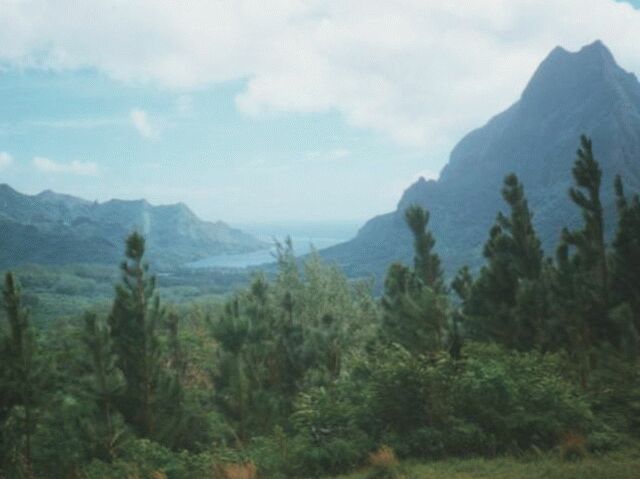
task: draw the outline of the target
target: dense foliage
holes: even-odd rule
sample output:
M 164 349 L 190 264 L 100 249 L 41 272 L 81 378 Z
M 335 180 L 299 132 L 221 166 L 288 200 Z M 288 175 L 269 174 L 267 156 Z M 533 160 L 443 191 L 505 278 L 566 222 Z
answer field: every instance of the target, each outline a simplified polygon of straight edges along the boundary
M 640 199 L 626 197 L 621 178 L 617 178 L 618 232 L 610 249 L 605 245 L 603 211 L 599 197 L 601 173 L 588 139 L 583 137 L 573 172 L 577 184 L 569 194 L 584 216 L 581 228 L 562 231 L 556 259 L 546 258 L 534 229 L 523 186 L 515 175 L 506 176 L 502 193 L 509 212 L 499 213 L 483 250 L 486 263 L 475 277 L 464 267 L 447 288 L 426 211 L 415 205 L 406 210 L 406 219 L 414 238 L 414 265 L 393 264 L 389 267 L 382 299 L 374 298 L 370 282 L 353 282 L 314 254 L 301 262 L 295 258 L 290 240 L 278 245 L 277 270 L 273 275 L 255 274 L 249 285 L 220 302 L 177 307 L 164 304 L 145 258 L 145 238 L 135 233 L 129 237 L 111 306 L 93 308 L 77 318 L 35 328 L 15 275 L 5 275 L 0 369 L 0 478 L 194 478 L 315 477 L 352 470 L 369 462 L 376 477 L 391 477 L 398 458 L 438 458 L 452 456 L 488 456 L 557 450 L 564 459 L 614 449 L 640 436 L 640 380 L 639 367 L 640 295 Z

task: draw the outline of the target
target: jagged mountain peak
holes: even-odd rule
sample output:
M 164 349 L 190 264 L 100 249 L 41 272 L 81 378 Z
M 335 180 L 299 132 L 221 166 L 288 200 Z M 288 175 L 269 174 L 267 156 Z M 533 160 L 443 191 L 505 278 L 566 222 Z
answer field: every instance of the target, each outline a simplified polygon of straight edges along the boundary
M 575 52 L 571 52 L 561 47 L 556 47 L 544 60 L 537 69 L 529 82 L 522 95 L 521 101 L 524 107 L 533 106 L 537 103 L 543 101 L 577 102 L 584 98 L 585 94 L 604 84 L 608 93 L 612 93 L 621 84 L 626 84 L 635 77 L 618 66 L 612 53 L 599 39 L 592 43 Z
M 579 55 L 586 55 L 597 56 L 601 57 L 604 61 L 611 62 L 615 62 L 613 55 L 609 49 L 600 39 L 597 39 L 590 44 L 584 46 L 576 53 Z
M 634 126 L 640 117 L 640 85 L 635 76 L 617 65 L 612 54 L 602 42 L 596 41 L 575 52 L 570 52 L 560 47 L 555 48 L 537 68 L 519 100 L 507 110 L 495 116 L 484 126 L 466 135 L 452 151 L 449 163 L 444 168 L 440 177 L 447 184 L 451 179 L 458 184 L 463 176 L 469 189 L 484 186 L 495 190 L 506 171 L 521 174 L 548 187 L 557 182 L 567 180 L 566 175 L 556 175 L 553 168 L 565 171 L 575 149 L 572 142 L 583 133 L 596 138 L 595 143 L 605 147 L 622 135 L 637 136 L 637 130 Z
M 352 241 L 325 250 L 324 256 L 341 264 L 352 274 L 375 274 L 379 279 L 392 261 L 409 261 L 412 255 L 410 235 L 403 218 L 403 211 L 410 203 L 417 203 L 431 211 L 430 227 L 436 239 L 436 247 L 450 276 L 464 263 L 477 267 L 482 261 L 482 246 L 498 211 L 506 208 L 499 192 L 506 174 L 516 173 L 523 183 L 540 237 L 548 251 L 555 249 L 562 226 L 577 226 L 581 220 L 579 211 L 568 197 L 567 191 L 573 183 L 571 172 L 581 133 L 591 137 L 594 144 L 594 151 L 603 171 L 602 198 L 607 220 L 607 234 L 611 235 L 615 225 L 615 195 L 613 189 L 613 177 L 620 173 L 629 191 L 640 191 L 640 85 L 635 76 L 618 66 L 613 55 L 601 41 L 596 41 L 574 52 L 558 47 L 552 50 L 536 70 L 520 98 L 510 107 L 464 137 L 452 150 L 448 164 L 444 167 L 437 181 L 417 181 L 406 190 L 396 211 L 370 220 Z
M 591 61 L 607 63 L 609 64 L 616 63 L 612 53 L 609 49 L 600 39 L 597 39 L 589 44 L 582 46 L 578 51 L 572 52 L 561 46 L 557 46 L 551 51 L 547 57 L 547 60 L 559 58 L 558 59 L 574 57 L 579 57 Z
M 402 210 L 414 203 L 420 204 L 424 203 L 424 199 L 435 185 L 436 185 L 437 181 L 432 179 L 427 180 L 421 175 L 420 178 L 407 188 L 403 194 L 398 204 L 398 209 Z

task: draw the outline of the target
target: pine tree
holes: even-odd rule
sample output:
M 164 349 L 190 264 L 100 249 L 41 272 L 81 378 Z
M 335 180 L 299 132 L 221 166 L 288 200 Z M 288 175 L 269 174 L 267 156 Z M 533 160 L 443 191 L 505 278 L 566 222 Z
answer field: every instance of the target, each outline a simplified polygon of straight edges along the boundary
M 166 347 L 167 351 L 165 360 L 166 368 L 161 372 L 158 390 L 158 418 L 154 437 L 163 444 L 173 448 L 186 446 L 190 444 L 189 437 L 189 423 L 192 418 L 188 411 L 185 384 L 186 369 L 187 365 L 179 334 L 180 317 L 175 311 L 171 311 L 166 316 L 165 324 L 167 335 Z
M 215 400 L 218 407 L 226 417 L 230 419 L 235 427 L 235 433 L 239 442 L 247 440 L 255 390 L 252 383 L 252 375 L 248 372 L 252 364 L 246 359 L 251 330 L 251 324 L 241 308 L 241 299 L 235 294 L 232 299 L 227 302 L 220 317 L 212 326 L 213 335 L 219 345 L 217 352 L 217 367 L 213 378 L 215 387 Z
M 13 274 L 9 272 L 5 276 L 3 292 L 3 306 L 8 322 L 8 335 L 3 338 L 0 366 L 1 370 L 0 378 L 1 382 L 0 417 L 4 421 L 9 415 L 17 413 L 18 427 L 14 434 L 20 441 L 15 452 L 19 456 L 9 465 L 29 478 L 32 468 L 32 440 L 36 425 L 36 401 L 40 396 L 43 379 L 42 370 L 39 364 L 38 349 L 34 332 L 30 324 L 28 311 L 22 304 L 21 289 Z M 5 452 L 9 451 L 11 445 L 7 444 L 3 446 Z
M 600 191 L 602 173 L 598 163 L 594 157 L 591 140 L 583 135 L 572 172 L 577 185 L 569 190 L 570 197 L 577 206 L 581 208 L 584 223 L 582 229 L 575 231 L 570 231 L 566 228 L 562 230 L 561 244 L 558 251 L 558 262 L 567 264 L 582 284 L 579 289 L 583 297 L 576 299 L 584 304 L 588 304 L 589 308 L 585 329 L 581 335 L 588 339 L 585 343 L 594 344 L 600 339 L 611 339 L 613 329 L 607 317 L 609 305 L 609 277 L 604 232 L 604 219 Z
M 464 311 L 470 322 L 469 328 L 473 336 L 483 339 L 492 339 L 509 347 L 527 350 L 540 345 L 543 328 L 542 322 L 546 312 L 545 289 L 542 279 L 543 253 L 540 242 L 533 227 L 532 218 L 522 185 L 515 174 L 505 177 L 502 193 L 503 198 L 510 208 L 509 217 L 499 212 L 483 252 L 487 262 L 464 302 Z
M 618 224 L 611 255 L 611 284 L 615 302 L 619 308 L 625 305 L 631 310 L 631 321 L 619 325 L 620 321 L 616 322 L 620 339 L 626 343 L 635 338 L 635 354 L 637 354 L 637 341 L 640 331 L 640 198 L 636 193 L 630 200 L 626 198 L 621 177 L 617 176 L 615 180 L 615 189 L 617 198 Z M 622 319 L 626 315 L 616 314 L 615 317 Z
M 512 258 L 515 262 L 514 266 L 518 278 L 529 279 L 537 279 L 542 271 L 543 253 L 540 242 L 534 230 L 532 223 L 532 214 L 529 209 L 522 185 L 514 173 L 505 177 L 502 195 L 511 210 L 508 218 L 499 213 L 497 222 L 503 230 L 511 236 Z
M 451 283 L 451 288 L 457 295 L 461 302 L 467 301 L 471 293 L 472 288 L 473 284 L 473 278 L 470 271 L 469 267 L 465 265 L 460 269 Z
M 122 282 L 116 286 L 116 296 L 109 319 L 114 350 L 118 359 L 117 363 L 124 376 L 125 386 L 120 409 L 127 422 L 132 425 L 139 434 L 145 437 L 151 437 L 155 430 L 155 413 L 157 402 L 157 393 L 160 369 L 160 350 L 158 338 L 157 327 L 163 316 L 158 297 L 155 292 L 155 277 L 148 274 L 148 265 L 143 262 L 145 247 L 145 240 L 139 233 L 133 233 L 126 239 L 126 260 L 121 264 Z
M 405 210 L 405 219 L 414 237 L 414 272 L 417 278 L 426 286 L 432 289 L 435 293 L 440 294 L 444 293 L 443 273 L 439 256 L 432 252 L 436 242 L 431 232 L 427 230 L 429 219 L 429 212 L 417 205 L 412 205 Z
M 415 204 L 406 210 L 405 219 L 414 236 L 414 266 L 413 270 L 399 263 L 391 264 L 385 280 L 385 290 L 382 303 L 384 313 L 381 330 L 383 340 L 398 343 L 412 353 L 424 353 L 440 350 L 444 345 L 446 329 L 446 302 L 443 275 L 439 258 L 433 251 L 435 241 L 432 235 L 427 229 L 429 213 Z
M 114 459 L 126 436 L 126 429 L 116 406 L 116 400 L 123 387 L 123 378 L 116 365 L 116 358 L 113 353 L 113 349 L 110 329 L 104 320 L 99 319 L 95 313 L 87 313 L 84 317 L 84 329 L 82 337 L 88 359 L 87 364 L 90 373 L 83 391 L 93 408 L 93 414 L 85 428 L 88 443 L 93 446 L 92 455 L 101 459 L 109 461 Z
M 550 325 L 551 347 L 555 349 L 565 349 L 573 358 L 576 363 L 582 386 L 586 387 L 591 368 L 591 354 L 595 339 L 590 326 L 593 314 L 591 306 L 595 292 L 570 257 L 568 244 L 560 244 L 556 256 L 556 266 L 552 271 L 552 305 L 553 319 Z
M 459 300 L 453 309 L 451 316 L 451 323 L 448 341 L 450 354 L 452 358 L 457 359 L 461 358 L 461 353 L 464 341 L 464 325 L 465 317 L 463 309 L 471 294 L 473 283 L 473 279 L 469 267 L 465 265 L 460 269 L 451 283 L 451 288 L 456 294 Z
M 590 275 L 600 291 L 603 306 L 608 305 L 609 284 L 608 269 L 604 231 L 604 217 L 600 194 L 602 172 L 593 154 L 592 143 L 584 134 L 581 138 L 581 145 L 577 152 L 577 158 L 572 171 L 577 187 L 573 187 L 568 191 L 572 200 L 581 209 L 584 222 L 583 230 L 575 231 L 570 231 L 565 228 L 562 233 L 562 242 L 570 247 L 574 247 L 576 251 L 573 260 L 577 267 L 585 273 Z
M 609 317 L 609 278 L 604 231 L 604 220 L 600 192 L 602 172 L 593 154 L 592 141 L 583 135 L 572 172 L 576 183 L 569 191 L 570 198 L 581 209 L 583 220 L 583 229 L 571 231 L 564 227 L 556 256 L 556 267 L 553 273 L 553 295 L 554 321 L 552 325 L 555 347 L 566 348 L 577 363 L 582 385 L 586 388 L 596 357 L 595 348 L 603 341 L 615 342 L 615 328 Z

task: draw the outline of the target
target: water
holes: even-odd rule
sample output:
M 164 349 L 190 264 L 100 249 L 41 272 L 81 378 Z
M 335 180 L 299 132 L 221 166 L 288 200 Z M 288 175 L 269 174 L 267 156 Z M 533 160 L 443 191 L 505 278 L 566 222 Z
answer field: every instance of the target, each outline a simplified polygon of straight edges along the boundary
M 354 237 L 361 224 L 355 222 L 343 223 L 270 223 L 237 225 L 243 231 L 253 234 L 261 240 L 274 246 L 266 249 L 249 253 L 237 254 L 227 254 L 217 255 L 191 263 L 187 266 L 195 268 L 241 268 L 257 266 L 273 262 L 275 253 L 275 240 L 282 242 L 289 235 L 292 241 L 295 255 L 300 256 L 310 253 L 313 248 L 320 250 L 348 240 Z

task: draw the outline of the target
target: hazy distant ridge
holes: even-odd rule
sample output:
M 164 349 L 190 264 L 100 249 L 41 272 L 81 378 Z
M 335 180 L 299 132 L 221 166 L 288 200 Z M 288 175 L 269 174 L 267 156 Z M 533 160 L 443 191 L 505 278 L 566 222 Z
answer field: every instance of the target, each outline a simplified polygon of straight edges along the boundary
M 124 237 L 134 230 L 143 233 L 147 239 L 150 259 L 164 265 L 180 264 L 217 254 L 228 253 L 242 253 L 262 249 L 265 245 L 254 237 L 220 222 L 213 223 L 201 220 L 183 203 L 155 207 L 144 200 L 128 201 L 115 199 L 102 203 L 92 202 L 71 196 L 45 191 L 37 195 L 27 195 L 19 193 L 6 184 L 0 184 L 0 265 L 7 266 L 26 263 L 47 263 L 58 264 L 81 262 L 115 263 L 123 256 Z

